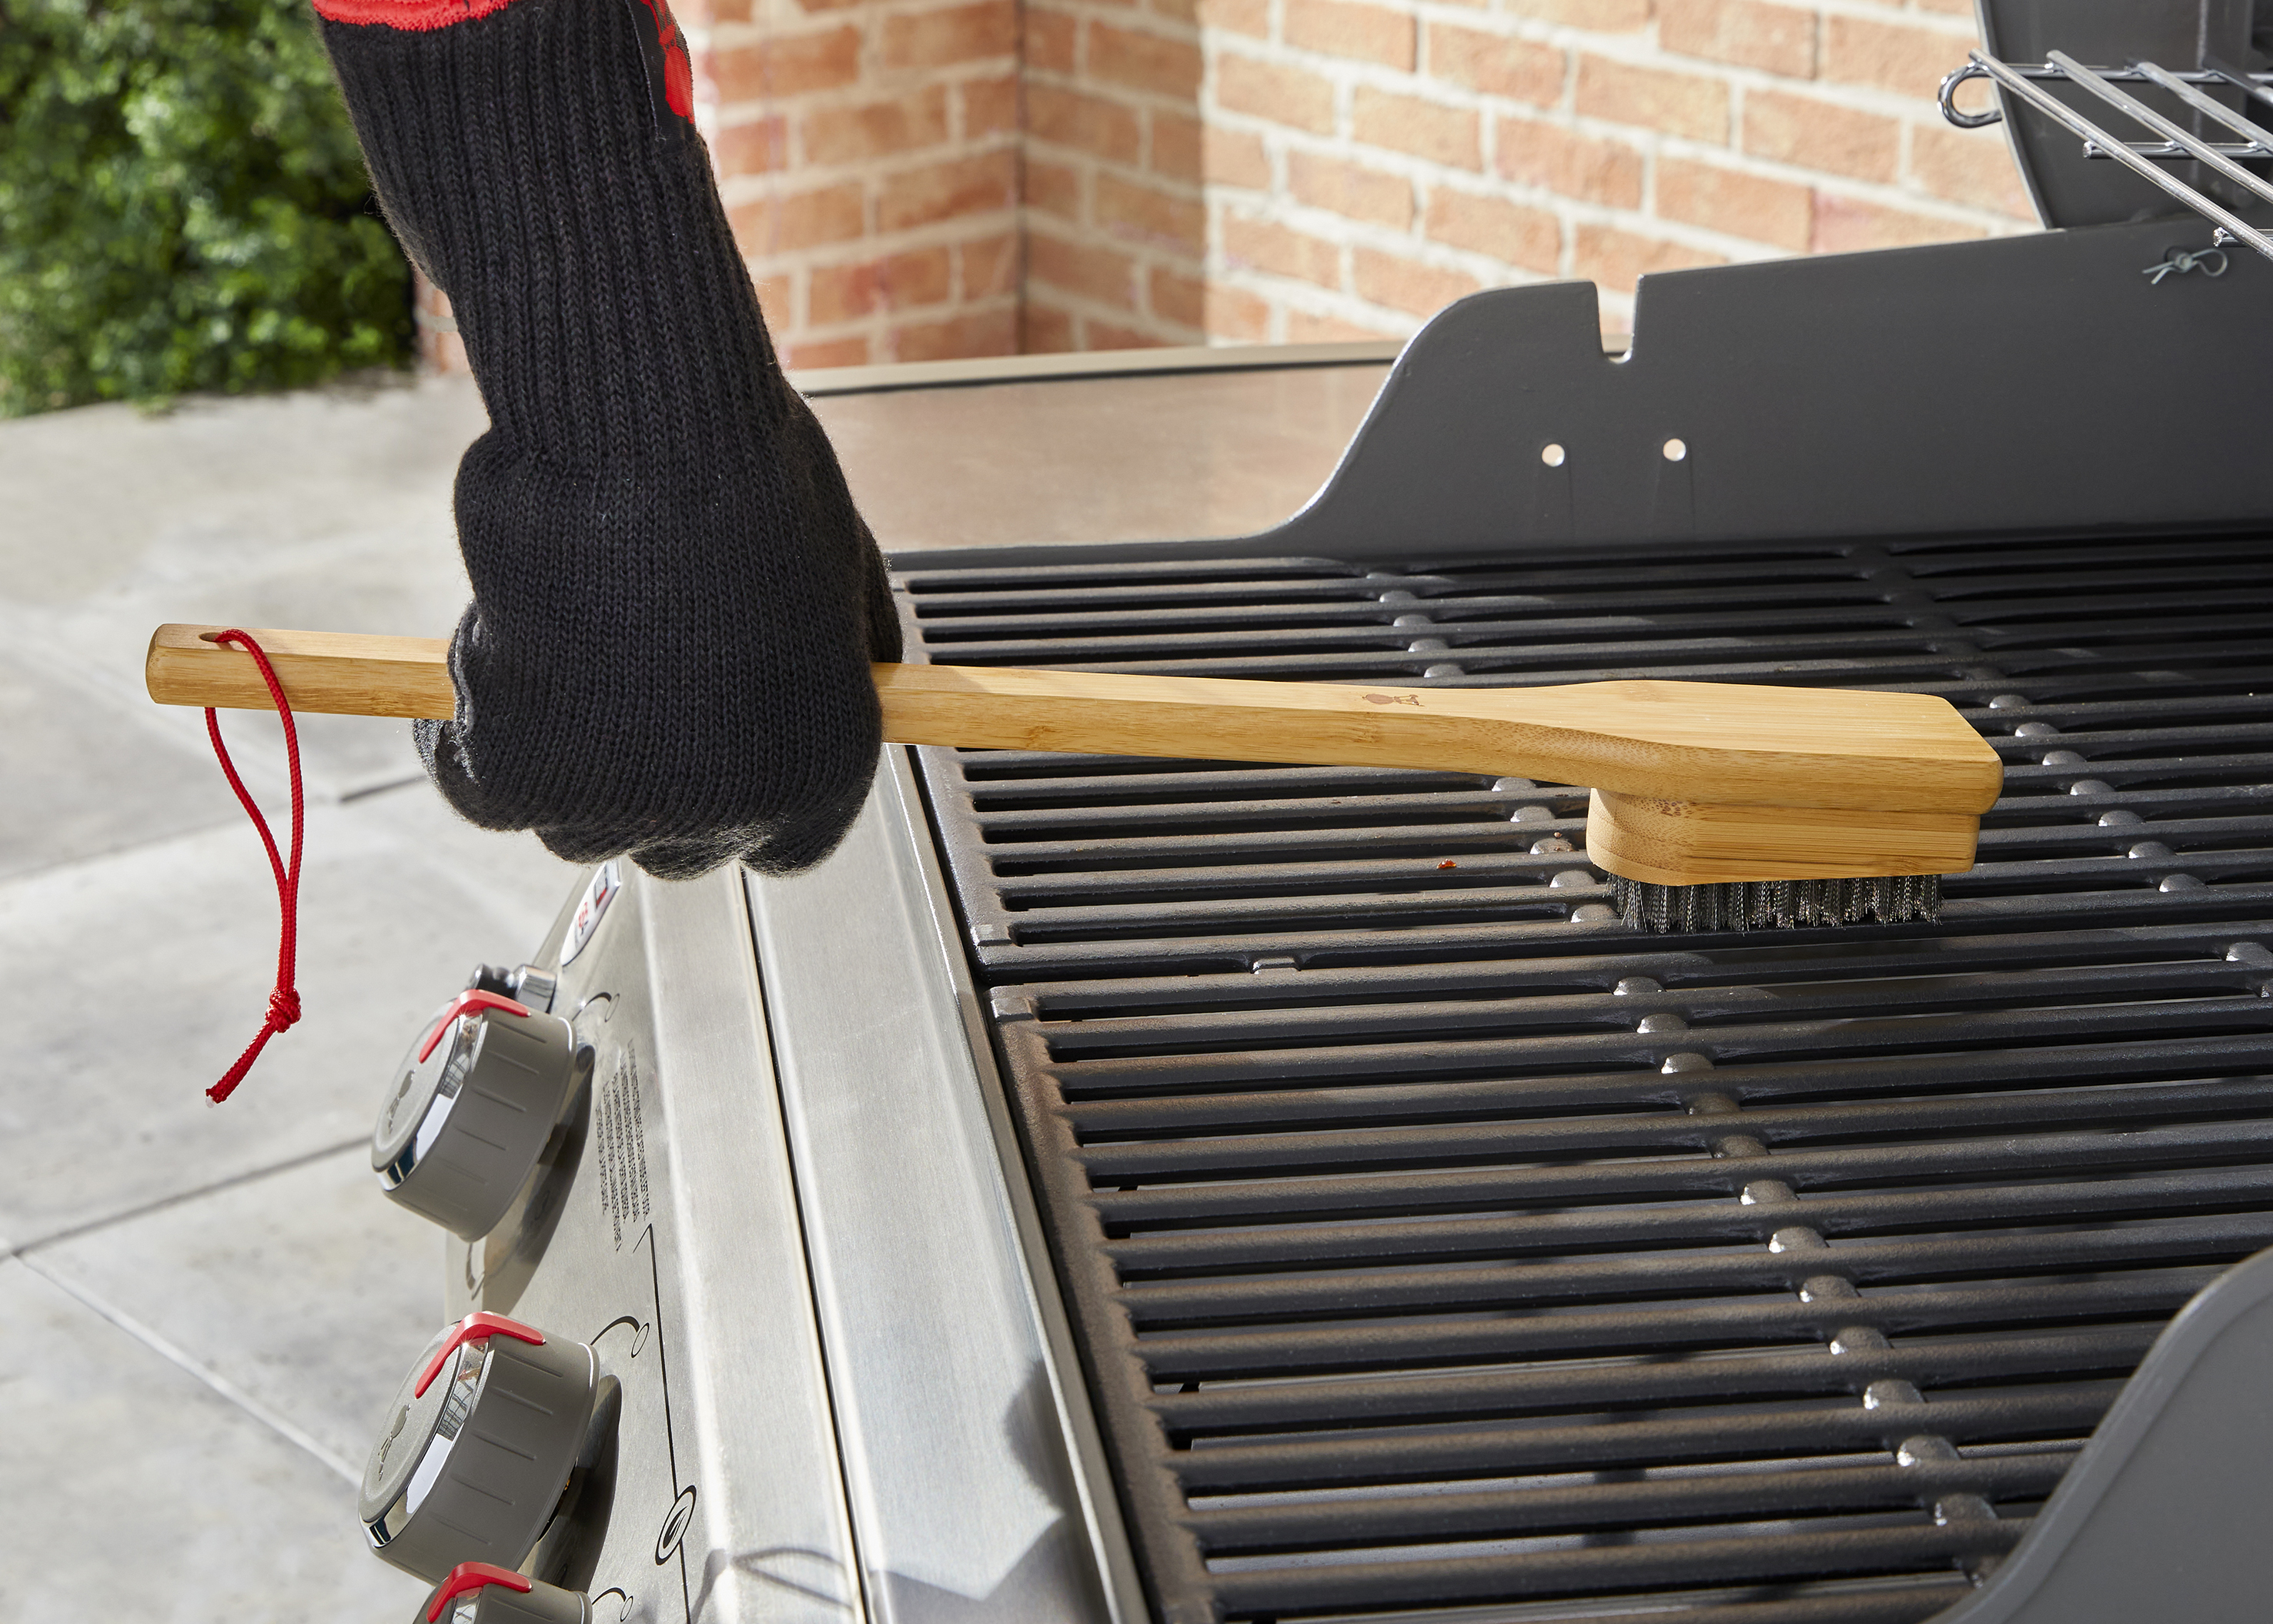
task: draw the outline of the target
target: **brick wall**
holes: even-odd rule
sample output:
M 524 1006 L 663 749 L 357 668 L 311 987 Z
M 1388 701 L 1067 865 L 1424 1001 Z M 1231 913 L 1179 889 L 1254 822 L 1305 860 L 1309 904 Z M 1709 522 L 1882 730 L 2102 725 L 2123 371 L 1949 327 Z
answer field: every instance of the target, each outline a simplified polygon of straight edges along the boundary
M 1264 301 L 1206 276 L 1212 231 L 1210 197 L 1227 149 L 1203 119 L 1208 61 L 1193 0 L 1025 0 L 1025 348 L 1034 350 L 1084 349 L 1262 338 L 1269 311 Z
M 1017 0 L 678 0 L 673 8 L 689 43 L 695 76 L 696 121 L 709 146 L 729 214 L 780 349 L 791 367 L 817 367 L 1007 353 L 1017 349 L 1020 297 L 1019 10 Z M 447 314 L 446 301 L 421 286 L 421 352 L 430 369 L 462 368 L 463 350 L 432 318 Z
M 699 114 L 767 311 L 792 365 L 814 366 L 994 353 L 1216 341 L 1294 341 L 1405 334 L 1444 303 L 1485 286 L 1564 277 L 1600 283 L 1607 326 L 1626 325 L 1636 278 L 1656 269 L 2007 234 L 2034 226 L 2000 133 L 1950 129 L 1933 104 L 1938 82 L 1975 41 L 1971 0 L 690 0 L 681 18 L 696 54 Z
M 1019 295 L 1019 16 L 1016 0 L 693 0 L 679 10 L 695 62 L 697 120 L 710 145 L 730 217 L 789 365 L 820 366 L 1003 353 L 1015 348 Z
M 1200 114 L 1210 134 L 1208 276 L 1236 318 L 1209 331 L 1289 340 L 1404 333 L 1448 300 L 1487 285 L 1551 278 L 1590 279 L 1603 288 L 1606 326 L 1625 325 L 1637 276 L 1655 270 L 1786 255 L 1951 240 L 2034 228 L 2000 134 L 1947 127 L 1933 101 L 1940 79 L 1976 41 L 1970 0 L 1204 0 L 1199 39 L 1208 64 Z

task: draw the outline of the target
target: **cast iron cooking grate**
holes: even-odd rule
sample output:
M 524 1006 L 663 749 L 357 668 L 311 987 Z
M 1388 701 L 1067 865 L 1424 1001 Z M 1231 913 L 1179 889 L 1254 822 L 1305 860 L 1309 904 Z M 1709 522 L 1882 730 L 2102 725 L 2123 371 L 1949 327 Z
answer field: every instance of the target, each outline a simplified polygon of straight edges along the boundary
M 921 763 L 1084 1359 L 1152 1603 L 1163 1620 L 1709 1618 L 1715 1624 L 1908 1624 L 1951 1605 L 2012 1545 L 2162 1325 L 2223 1267 L 2273 1242 L 2273 562 L 2257 539 L 2123 540 L 1526 554 L 1422 564 L 1212 558 L 907 573 L 901 586 L 933 660 L 1294 678 L 1513 685 L 1624 675 L 1909 688 L 1950 697 L 2006 757 L 2008 788 L 1935 925 L 1646 939 L 1615 922 L 1582 853 L 1582 791 L 1474 776 L 926 750 Z

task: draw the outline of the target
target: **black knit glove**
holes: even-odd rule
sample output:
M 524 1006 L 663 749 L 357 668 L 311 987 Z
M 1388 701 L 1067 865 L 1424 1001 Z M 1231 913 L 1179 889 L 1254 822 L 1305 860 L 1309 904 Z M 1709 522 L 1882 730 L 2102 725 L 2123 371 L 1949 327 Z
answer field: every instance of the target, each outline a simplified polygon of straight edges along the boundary
M 533 828 L 559 856 L 582 863 L 625 853 L 659 878 L 688 878 L 736 857 L 769 872 L 806 867 L 830 851 L 857 812 L 876 763 L 881 724 L 868 662 L 898 659 L 901 642 L 881 558 L 817 421 L 783 377 L 693 124 L 686 53 L 660 0 L 316 0 L 324 36 L 384 207 L 409 252 L 450 299 L 493 426 L 464 455 L 454 493 L 461 547 L 475 594 L 451 645 L 456 719 L 418 725 L 418 745 L 437 785 L 462 816 L 491 829 Z

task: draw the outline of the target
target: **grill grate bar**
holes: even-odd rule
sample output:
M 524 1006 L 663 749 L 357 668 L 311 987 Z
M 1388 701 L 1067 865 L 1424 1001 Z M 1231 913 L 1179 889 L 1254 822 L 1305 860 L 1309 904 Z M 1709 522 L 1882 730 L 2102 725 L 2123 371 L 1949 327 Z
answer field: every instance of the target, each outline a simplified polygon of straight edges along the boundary
M 1605 1302 L 1650 1302 L 1780 1288 L 1796 1291 L 1821 1267 L 1812 1253 L 1762 1250 L 1587 1257 L 1584 1261 L 1427 1269 L 1343 1269 L 1215 1279 L 1206 1277 L 1129 1283 L 1118 1298 L 1137 1330 L 1189 1328 L 1223 1322 L 1277 1323 L 1407 1310 L 1454 1313 L 1483 1310 L 1542 1309 Z M 1962 1240 L 1888 1239 L 1843 1243 L 1837 1248 L 1840 1271 L 1854 1283 L 1898 1284 L 1997 1276 L 2059 1269 L 2228 1263 L 2273 1244 L 2273 1214 L 2237 1213 L 2195 1220 L 2168 1220 L 2134 1228 L 2064 1231 L 2043 1229 L 1972 1236 Z
M 1875 1405 L 1809 1411 L 1817 1442 L 1795 1434 L 1786 1448 L 1795 1453 L 1828 1453 L 1833 1437 L 1859 1438 L 1858 1427 L 1900 1428 L 1899 1437 L 1936 1427 L 1956 1436 L 1959 1418 L 1946 1392 L 2005 1381 L 2024 1396 L 2036 1386 L 2127 1376 L 2161 1328 L 2130 1324 L 2061 1332 L 1911 1339 L 1900 1351 L 1866 1347 L 1691 1358 L 1669 1361 L 1574 1361 L 1564 1366 L 1215 1385 L 1150 1395 L 1148 1406 L 1174 1437 L 1191 1446 L 1174 1469 L 1204 1473 L 1214 1451 L 1198 1447 L 1209 1437 L 1254 1441 L 1291 1435 L 1319 1438 L 1321 1450 L 1360 1449 L 1372 1440 L 1340 1436 L 1359 1426 L 1437 1426 L 1527 1417 L 1577 1418 L 1632 1409 L 1715 1408 L 1714 1426 L 1744 1405 L 1805 1396 L 1846 1402 L 1879 1381 L 1902 1380 L 1936 1395 L 1932 1403 L 1894 1396 Z M 1601 1450 L 1617 1455 L 1626 1422 L 1590 1422 Z
M 1213 931 L 1195 927 L 1182 936 L 1123 931 L 1083 939 L 1076 923 L 1062 924 L 1054 936 L 1001 909 L 975 907 L 970 932 L 979 962 L 991 980 L 1075 975 L 1154 977 L 1185 969 L 1215 974 L 1249 969 L 1257 958 L 1286 958 L 1301 964 L 1388 964 L 1487 958 L 1518 950 L 1598 952 L 1632 942 L 1633 933 L 1617 921 L 1497 917 L 1469 923 L 1446 901 L 1393 924 L 1398 932 L 1320 927 L 1300 929 L 1266 918 L 1227 919 Z M 1932 926 L 1860 924 L 1843 930 L 1842 946 L 1863 947 L 1882 939 L 1927 939 L 1936 932 L 2002 933 L 2028 924 L 2153 927 L 2197 920 L 2225 924 L 2238 939 L 2273 937 L 2273 883 L 2243 880 L 2184 893 L 2151 887 L 1983 897 L 1965 894 L 1962 876 L 1947 882 L 1954 893 Z M 1564 908 L 1604 898 L 1606 887 L 1590 887 L 1562 893 Z
M 2015 1543 L 2025 1523 L 1971 1522 L 1933 1526 L 1787 1533 L 1530 1552 L 1520 1554 L 1328 1567 L 1304 1566 L 1215 1572 L 1215 1591 L 1227 1615 L 1401 1605 L 1429 1605 L 1579 1594 L 1611 1583 L 1634 1591 L 1716 1580 L 1763 1583 L 1787 1577 L 1896 1574 L 2002 1554 Z
M 1557 1165 L 1560 1157 L 1587 1153 L 1519 1122 L 1343 1130 L 1283 1135 L 1250 1134 L 1189 1145 L 1187 1160 L 1176 1161 L 1162 1142 L 1086 1148 L 1079 1159 L 1099 1186 L 1155 1177 L 1178 1179 L 1173 1189 L 1100 1196 L 1097 1208 L 1108 1223 L 1158 1222 L 1214 1204 L 1184 1195 L 1187 1188 L 1216 1192 L 1228 1180 L 1269 1178 L 1253 1210 L 1307 1211 L 1351 1200 L 1345 1168 L 1362 1174 L 1411 1164 L 1425 1168 L 1407 1184 L 1401 1174 L 1360 1179 L 1360 1191 L 1369 1195 L 1384 1182 L 1403 1185 L 1417 1203 L 1445 1199 L 1534 1203 L 1660 1199 L 1727 1188 L 1735 1175 L 1712 1156 L 1644 1155 L 1616 1162 Z M 2016 1153 L 2044 1171 L 2167 1166 L 2204 1156 L 2253 1155 L 2273 1150 L 2273 1124 L 2227 1119 L 2201 1124 L 2127 1132 L 2112 1142 L 2104 1132 L 1992 1134 L 1980 1141 L 1932 1139 L 1881 1146 L 1819 1149 L 1782 1147 L 1779 1165 L 1806 1188 L 1831 1188 L 1938 1176 L 1958 1181 L 2008 1169 Z M 1496 1168 L 1487 1181 L 1456 1171 L 1470 1164 Z M 2273 1100 L 2260 1100 L 2252 1114 L 2273 1114 Z M 1620 1146 L 1629 1152 L 1671 1147 Z
M 1915 1624 L 1943 1611 L 1972 1592 L 1965 1581 L 1907 1578 L 1897 1582 L 1868 1585 L 1815 1584 L 1790 1587 L 1806 1594 L 1770 1602 L 1752 1600 L 1757 1591 L 1746 1590 L 1721 1598 L 1696 1598 L 1696 1605 L 1680 1605 L 1684 1598 L 1669 1597 L 1646 1612 L 1647 1624 Z M 1457 1624 L 1637 1624 L 1635 1609 L 1623 1603 L 1611 1612 L 1575 1611 L 1562 1603 L 1549 1603 L 1541 1607 L 1496 1605 L 1477 1611 L 1430 1609 L 1429 1616 Z M 1347 1624 L 1382 1624 L 1414 1616 L 1401 1610 L 1394 1614 L 1336 1615 Z
M 1920 1458 L 1916 1464 L 1833 1467 L 1475 1492 L 1369 1498 L 1365 1508 L 1369 1536 L 1384 1545 L 1566 1531 L 1601 1532 L 1637 1523 L 1669 1528 L 1733 1518 L 1783 1517 L 1811 1520 L 1827 1513 L 1913 1508 L 1922 1496 L 1936 1501 L 1953 1494 L 2040 1499 L 2056 1486 L 2069 1463 L 2065 1451 L 2045 1456 L 1992 1456 L 1974 1460 Z M 1207 1503 L 1205 1539 L 1212 1555 L 1230 1555 L 1255 1550 L 1297 1551 L 1333 1548 L 1347 1543 L 1349 1501 L 1291 1504 Z
M 1922 1190 L 1826 1194 L 1801 1202 L 1760 1201 L 1735 1206 L 1700 1198 L 1676 1203 L 1534 1212 L 1510 1217 L 1471 1216 L 1489 1207 L 1460 1209 L 1441 1193 L 1437 1206 L 1409 1202 L 1407 1210 L 1429 1216 L 1365 1223 L 1366 1210 L 1347 1199 L 1329 1209 L 1300 1215 L 1306 1223 L 1234 1229 L 1138 1231 L 1126 1219 L 1099 1248 L 1131 1280 L 1173 1273 L 1254 1271 L 1332 1261 L 1428 1262 L 1652 1246 L 1692 1246 L 1772 1240 L 1776 1231 L 1800 1218 L 1828 1236 L 1869 1236 L 1917 1232 L 1934 1227 L 2068 1224 L 2256 1209 L 2273 1199 L 2273 1170 L 2254 1166 L 2082 1180 L 1981 1186 L 1950 1191 Z M 1199 1202 L 1187 1201 L 1178 1216 L 1189 1223 Z M 1245 1214 L 1261 1217 L 1268 1203 L 1257 1200 Z
M 1940 1014 L 1789 1022 L 1697 1031 L 1561 1032 L 1481 1037 L 1426 1033 L 1412 1043 L 1354 1042 L 1336 1045 L 1238 1048 L 1227 1044 L 1206 1053 L 1163 1052 L 1065 1059 L 1060 1083 L 1069 1100 L 1106 1092 L 1288 1083 L 1295 1081 L 1384 1081 L 1418 1067 L 1421 1081 L 1474 1076 L 1598 1073 L 1631 1068 L 1609 1084 L 1638 1103 L 1677 1084 L 1631 1074 L 1632 1067 L 1661 1074 L 1673 1057 L 1710 1051 L 1715 1065 L 1767 1067 L 1777 1060 L 1806 1060 L 1851 1067 L 1873 1057 L 1926 1053 L 1946 1074 L 1959 1051 L 2005 1052 L 2022 1043 L 2024 1075 L 2051 1079 L 2063 1062 L 2091 1066 L 2093 1043 L 2113 1041 L 2134 1046 L 2157 1036 L 2218 1071 L 2260 1071 L 2273 1060 L 2266 1031 L 2273 1026 L 2273 1001 L 2258 997 L 2214 997 L 2145 1001 L 2119 1010 L 2098 1007 L 1948 1011 Z M 1821 1089 L 1780 1074 L 1760 1079 L 1754 1093 Z M 2073 1057 L 2051 1046 L 2076 1045 Z
M 1006 992 L 1030 1002 L 1038 1014 L 1087 1020 L 1121 1010 L 1173 1010 L 1186 1004 L 1230 1009 L 1251 1004 L 1309 1004 L 1330 1008 L 1355 997 L 1385 999 L 1451 993 L 1557 996 L 1582 991 L 1609 994 L 1643 1014 L 1680 1008 L 1691 995 L 1745 994 L 1759 980 L 1803 988 L 1945 976 L 1962 990 L 1965 977 L 2069 966 L 2086 971 L 2133 964 L 2148 969 L 2191 962 L 2198 975 L 2237 977 L 2216 984 L 2234 991 L 2255 988 L 2268 980 L 2267 969 L 2234 956 L 2245 935 L 2225 922 L 2208 921 L 2135 929 L 1896 936 L 1887 932 L 1825 955 L 1818 944 L 1760 939 L 1708 954 L 1626 938 L 1631 952 L 1402 963 L 1352 968 L 1330 965 L 1307 966 L 1293 983 L 1259 976 L 1244 967 L 1232 974 L 1018 983 Z M 1662 984 L 1653 992 L 1637 985 L 1644 977 Z
M 1192 1496 L 1214 1505 L 1239 1494 L 1324 1492 L 1585 1471 L 1663 1471 L 1771 1465 L 1812 1457 L 1892 1452 L 1927 1425 L 1971 1448 L 2039 1449 L 2051 1457 L 2071 1453 L 2098 1418 L 2119 1384 L 2107 1380 L 2057 1382 L 1981 1396 L 1962 1391 L 1937 1393 L 1933 1401 L 1856 1405 L 1831 1360 L 1805 1355 L 1823 1369 L 1812 1385 L 1794 1381 L 1758 1406 L 1729 1412 L 1558 1417 L 1549 1409 L 1535 1420 L 1434 1426 L 1426 1418 L 1360 1437 L 1320 1427 L 1262 1441 L 1215 1442 L 1201 1436 L 1176 1458 L 1177 1478 Z
M 1849 978 L 1827 983 L 1692 988 L 1678 993 L 1535 992 L 1525 997 L 1353 999 L 1327 1007 L 1319 1002 L 1239 1008 L 1197 1002 L 1185 1012 L 1154 1010 L 1121 1014 L 1085 1010 L 1045 1024 L 1054 1058 L 1097 1056 L 1120 1046 L 1172 1051 L 1181 1034 L 1207 1037 L 1219 1048 L 1264 1039 L 1333 1041 L 1345 1035 L 1410 1034 L 1432 1039 L 1472 1031 L 1607 1029 L 1631 1036 L 1640 1021 L 1657 1018 L 1649 1032 L 1669 1043 L 1694 1028 L 1718 1037 L 1759 1021 L 1779 1031 L 1823 1018 L 1957 1010 L 1969 1006 L 2030 1007 L 2085 1006 L 2118 992 L 2134 998 L 2255 998 L 2248 966 L 2172 962 L 2052 968 L 1912 977 L 1909 984 Z
M 1636 1308 L 1448 1319 L 1439 1316 L 1371 1320 L 1339 1325 L 1253 1328 L 1153 1335 L 1139 1343 L 1142 1357 L 1156 1381 L 1186 1382 L 1337 1374 L 1520 1359 L 1601 1358 L 1634 1351 L 1658 1354 L 1814 1341 L 1843 1351 L 1874 1336 L 1882 1349 L 1892 1336 L 2170 1317 L 2217 1274 L 2214 1267 L 2120 1275 L 2087 1283 L 1940 1288 L 1863 1297 L 1825 1239 L 1802 1223 L 1777 1229 L 1774 1242 L 1786 1253 L 1804 1252 L 1819 1265 L 1790 1297 L 1764 1295 L 1737 1304 L 1660 1303 Z M 1726 1154 L 1755 1177 L 1781 1171 L 1773 1160 L 1757 1152 Z
M 1131 1144 L 1139 1158 L 1154 1138 L 1207 1128 L 1211 1146 L 1249 1128 L 1272 1131 L 1270 1140 L 1299 1157 L 1306 1143 L 1331 1146 L 1339 1141 L 1302 1124 L 1392 1134 L 1410 1120 L 1421 1131 L 1472 1124 L 1522 1131 L 1527 1159 L 1546 1162 L 1567 1157 L 1702 1150 L 1712 1138 L 1709 1127 L 1668 1111 L 1574 1115 L 1567 1104 L 1525 1111 L 1522 1094 L 1487 1081 L 1482 1084 L 1406 1084 L 1393 1089 L 1274 1090 L 1265 1094 L 1159 1095 L 1070 1104 L 1066 1111 L 1092 1179 L 1102 1184 L 1143 1172 L 1141 1163 L 1120 1159 L 1105 1149 Z M 1790 1104 L 1764 1094 L 1746 1112 L 1752 1133 L 1773 1144 L 1869 1143 L 1874 1141 L 2008 1130 L 2017 1101 L 2011 1093 L 1983 1092 Z M 2253 1077 L 2172 1082 L 2127 1081 L 2114 1087 L 2049 1086 L 2027 1101 L 2039 1129 L 2078 1128 L 2089 1124 L 2140 1124 L 2191 1118 L 2247 1118 L 2273 1110 L 2265 1079 Z M 1602 1089 L 1602 1103 L 1644 1104 L 1629 1088 Z

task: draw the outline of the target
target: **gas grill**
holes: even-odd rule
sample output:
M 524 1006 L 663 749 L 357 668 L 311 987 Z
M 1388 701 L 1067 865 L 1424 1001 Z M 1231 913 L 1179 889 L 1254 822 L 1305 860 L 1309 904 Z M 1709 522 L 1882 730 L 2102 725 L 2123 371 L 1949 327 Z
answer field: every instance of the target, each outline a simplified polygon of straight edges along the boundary
M 525 1569 L 589 1598 L 589 1619 L 1287 1624 L 1295 1620 L 2035 1624 L 2255 1616 L 2270 1557 L 2254 1528 L 2273 1434 L 2259 1375 L 2272 1335 L 2273 1132 L 2273 461 L 2258 450 L 2273 363 L 2273 266 L 2239 254 L 2220 275 L 2142 273 L 2207 242 L 2194 221 L 2151 220 L 1987 243 L 1675 273 L 1644 282 L 1631 353 L 1603 355 L 1591 288 L 1511 288 L 1453 306 L 1411 343 L 1326 489 L 1287 524 L 1234 540 L 903 552 L 893 559 L 911 660 L 1217 676 L 1509 688 L 1619 676 L 1907 689 L 1947 697 L 2004 756 L 2007 789 L 1935 923 L 1739 934 L 1634 932 L 1583 857 L 1584 789 L 1505 777 L 893 747 L 846 845 L 811 874 L 662 885 L 605 864 L 521 972 L 494 970 L 424 1033 L 413 1072 L 479 1065 L 478 1026 L 548 1008 L 574 1031 L 562 1117 L 504 1221 L 448 1251 L 454 1313 L 478 1311 L 427 1363 L 494 1338 L 506 1370 L 589 1350 L 590 1415 L 550 1444 L 578 1462 Z M 401 1561 L 424 1535 L 405 1501 L 377 1517 Z

